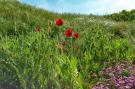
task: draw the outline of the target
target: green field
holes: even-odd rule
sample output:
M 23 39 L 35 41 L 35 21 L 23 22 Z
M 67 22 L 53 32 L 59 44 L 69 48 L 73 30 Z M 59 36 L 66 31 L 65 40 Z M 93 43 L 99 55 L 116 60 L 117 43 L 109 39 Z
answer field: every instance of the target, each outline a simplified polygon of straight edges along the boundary
M 0 0 L 0 89 L 91 89 L 101 81 L 105 86 L 106 82 L 107 76 L 102 76 L 101 71 L 109 67 L 114 66 L 118 64 L 122 64 L 132 66 L 134 66 L 133 62 L 135 61 L 135 19 L 133 14 L 131 20 L 124 19 L 130 16 L 124 17 L 123 14 L 112 15 L 106 16 L 86 15 L 72 14 L 67 13 L 61 14 L 51 12 L 24 4 L 22 4 L 18 1 L 12 1 Z M 77 32 L 80 36 L 78 38 L 70 37 L 65 37 L 65 32 L 68 28 L 73 29 L 73 33 Z M 123 69 L 121 76 L 127 76 L 131 75 L 135 78 L 135 69 L 133 69 L 134 72 L 132 73 L 127 69 Z M 57 26 L 55 21 L 59 18 L 63 19 L 64 24 L 61 26 Z M 94 88 L 97 89 L 122 89 L 116 87 L 114 82 L 110 84 L 112 85 L 108 88 Z M 132 88 L 121 88 L 124 89 L 134 89 L 135 85 L 135 79 L 134 80 Z M 135 12 L 128 12 L 126 13 L 135 13 Z M 67 44 L 63 44 L 65 41 Z M 116 18 L 119 16 L 118 20 Z

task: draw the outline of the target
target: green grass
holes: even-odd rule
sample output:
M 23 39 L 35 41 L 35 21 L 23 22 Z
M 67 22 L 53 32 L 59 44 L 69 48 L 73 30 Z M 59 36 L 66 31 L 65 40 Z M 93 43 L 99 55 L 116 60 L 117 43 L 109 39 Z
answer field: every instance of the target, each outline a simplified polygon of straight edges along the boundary
M 90 89 L 94 83 L 100 79 L 93 79 L 90 73 L 100 73 L 98 72 L 107 66 L 112 65 L 114 63 L 124 61 L 130 61 L 134 60 L 134 29 L 134 24 L 131 22 L 116 22 L 105 18 L 100 16 L 87 16 L 72 14 L 59 14 L 50 12 L 23 4 L 21 4 L 17 1 L 10 2 L 8 1 L 0 1 L 0 44 L 0 86 L 4 84 L 16 86 L 20 89 Z M 54 35 L 55 30 L 59 30 L 59 27 L 55 26 L 55 20 L 60 17 L 63 18 L 64 22 L 63 28 L 72 28 L 80 34 L 80 38 L 74 41 L 74 45 L 72 43 L 66 50 L 62 55 L 58 47 L 56 46 L 58 43 L 58 34 Z M 41 32 L 35 32 L 34 30 L 38 25 L 41 29 Z M 78 44 L 81 47 L 78 49 L 74 49 L 73 46 Z M 110 64 L 102 64 L 106 62 L 110 62 Z

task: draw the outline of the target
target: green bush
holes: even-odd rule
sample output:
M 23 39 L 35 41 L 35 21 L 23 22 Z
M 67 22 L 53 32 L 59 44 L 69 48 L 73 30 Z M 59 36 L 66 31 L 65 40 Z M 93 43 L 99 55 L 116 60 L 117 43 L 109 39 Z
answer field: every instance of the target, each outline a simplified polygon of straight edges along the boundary
M 116 21 L 135 21 L 135 10 L 128 11 L 124 10 L 122 12 L 116 13 L 109 15 L 108 15 L 104 17 L 110 18 Z

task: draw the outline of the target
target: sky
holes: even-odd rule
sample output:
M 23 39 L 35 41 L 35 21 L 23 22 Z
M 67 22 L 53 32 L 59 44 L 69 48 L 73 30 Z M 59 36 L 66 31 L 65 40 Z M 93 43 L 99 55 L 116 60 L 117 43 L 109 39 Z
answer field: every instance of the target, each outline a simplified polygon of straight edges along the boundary
M 110 14 L 116 12 L 118 12 L 124 9 L 127 10 L 135 9 L 135 0 L 21 0 L 22 3 L 25 3 L 36 6 L 36 7 L 45 9 L 51 11 L 61 13 L 69 13 L 86 14 L 90 14 L 101 15 Z

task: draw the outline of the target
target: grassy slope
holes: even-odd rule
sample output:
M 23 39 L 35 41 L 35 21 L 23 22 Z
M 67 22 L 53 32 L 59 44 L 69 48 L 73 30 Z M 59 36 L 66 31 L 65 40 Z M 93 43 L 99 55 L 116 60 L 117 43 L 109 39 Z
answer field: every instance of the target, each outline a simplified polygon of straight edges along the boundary
M 1 0 L 0 3 L 0 26 L 1 24 L 0 28 L 1 32 L 9 32 L 9 33 L 13 32 L 13 29 L 15 29 L 15 26 L 19 26 L 16 28 L 23 30 L 28 30 L 30 28 L 34 28 L 35 25 L 39 25 L 41 27 L 45 27 L 47 26 L 49 21 L 52 20 L 50 21 L 54 20 L 59 17 L 69 20 L 70 20 L 76 17 L 79 17 L 80 15 L 64 14 L 60 14 L 62 15 L 55 13 L 49 12 L 41 9 L 37 9 L 28 5 L 22 4 L 21 4 L 17 1 L 9 1 Z
M 0 77 L 0 83 L 12 83 L 11 85 L 16 85 L 25 89 L 30 89 L 30 88 L 34 89 L 59 88 L 59 89 L 66 88 L 80 89 L 79 88 L 89 89 L 93 83 L 100 79 L 93 79 L 90 75 L 90 73 L 94 72 L 98 73 L 103 68 L 109 65 L 102 65 L 103 62 L 108 61 L 113 62 L 127 59 L 131 60 L 134 57 L 133 52 L 132 44 L 133 40 L 131 40 L 134 31 L 134 23 L 128 22 L 117 22 L 110 20 L 97 16 L 87 16 L 71 14 L 58 14 L 50 12 L 23 4 L 15 1 L 11 2 L 7 1 L 0 1 L 0 59 L 0 64 L 1 62 L 0 69 L 1 73 L 5 72 L 4 77 Z M 55 29 L 55 19 L 60 17 L 63 18 L 65 24 L 63 27 L 67 28 L 70 27 L 76 28 L 74 30 L 78 31 L 81 36 L 75 43 L 81 47 L 79 50 L 73 50 L 69 48 L 68 53 L 61 55 L 59 51 L 56 47 L 57 41 L 57 37 L 51 39 L 47 37 L 49 36 L 48 32 Z M 37 33 L 33 32 L 36 26 L 41 27 L 42 33 Z

